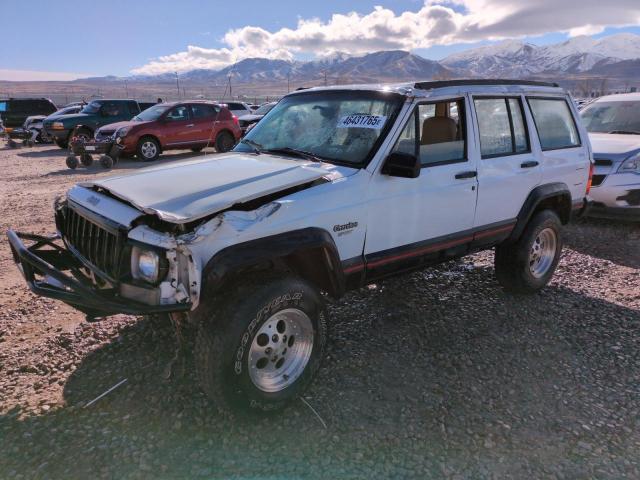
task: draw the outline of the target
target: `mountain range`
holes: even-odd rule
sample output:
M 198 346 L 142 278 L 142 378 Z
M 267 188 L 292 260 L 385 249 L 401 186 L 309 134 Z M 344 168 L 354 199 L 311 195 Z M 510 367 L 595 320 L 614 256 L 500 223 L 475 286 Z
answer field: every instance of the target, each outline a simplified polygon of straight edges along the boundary
M 630 80 L 636 83 L 640 77 L 640 35 L 624 33 L 597 39 L 586 36 L 575 37 L 561 43 L 539 46 L 521 41 L 509 40 L 453 54 L 439 61 L 429 60 L 406 51 L 381 51 L 358 56 L 339 52 L 315 61 L 290 61 L 261 58 L 248 58 L 220 70 L 197 69 L 180 74 L 180 79 L 193 84 L 223 85 L 231 79 L 233 84 L 253 84 L 284 83 L 289 79 L 299 85 L 303 82 L 322 83 L 326 78 L 329 83 L 353 83 L 470 77 L 535 78 L 571 79 L 593 77 Z M 175 73 L 161 75 L 128 77 L 132 82 L 175 82 Z M 118 77 L 108 77 L 120 81 Z

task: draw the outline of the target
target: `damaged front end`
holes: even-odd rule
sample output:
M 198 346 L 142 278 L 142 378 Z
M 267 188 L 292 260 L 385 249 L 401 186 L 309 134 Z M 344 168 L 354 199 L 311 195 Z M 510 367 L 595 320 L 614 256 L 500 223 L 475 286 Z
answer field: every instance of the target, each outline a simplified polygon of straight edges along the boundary
M 14 259 L 32 291 L 36 294 L 60 300 L 83 312 L 90 318 L 98 318 L 120 313 L 131 314 L 154 314 L 190 311 L 198 305 L 201 288 L 202 258 L 206 262 L 207 256 L 202 250 L 202 240 L 220 236 L 234 236 L 272 215 L 281 207 L 280 203 L 271 201 L 252 210 L 227 210 L 188 226 L 171 224 L 165 221 L 153 221 L 150 215 L 109 196 L 105 193 L 82 187 L 73 187 L 65 200 L 57 200 L 54 206 L 57 234 L 51 237 L 9 231 L 8 236 Z M 109 212 L 109 219 L 95 210 Z
M 139 211 L 97 192 L 75 186 L 66 200 L 56 200 L 55 211 L 57 235 L 48 237 L 9 231 L 8 236 L 13 256 L 32 291 L 40 295 L 61 300 L 91 317 L 101 317 L 118 313 L 135 314 L 153 314 L 188 311 L 192 308 L 189 292 L 189 259 L 182 257 L 172 245 L 144 243 L 130 236 L 136 229 L 133 222 L 142 215 Z M 110 218 L 103 217 L 88 206 L 100 207 L 100 211 L 109 211 Z

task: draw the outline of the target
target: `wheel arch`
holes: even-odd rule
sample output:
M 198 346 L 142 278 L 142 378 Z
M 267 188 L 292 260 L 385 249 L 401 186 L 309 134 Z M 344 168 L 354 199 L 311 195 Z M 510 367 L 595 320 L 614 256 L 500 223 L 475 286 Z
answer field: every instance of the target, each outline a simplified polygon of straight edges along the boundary
M 544 210 L 552 210 L 558 215 L 563 225 L 569 223 L 571 218 L 572 202 L 571 192 L 565 183 L 560 182 L 541 185 L 533 189 L 526 199 L 517 217 L 516 225 L 510 235 L 506 242 L 510 243 L 518 240 L 532 217 L 538 212 Z
M 145 133 L 138 135 L 138 139 L 136 142 L 136 152 L 141 142 L 146 138 L 150 138 L 156 141 L 159 147 L 160 151 L 159 153 L 163 153 L 163 147 L 162 143 L 159 138 L 155 135 L 151 133 Z
M 308 281 L 320 290 L 324 291 L 336 298 L 341 296 L 345 290 L 344 275 L 337 248 L 331 236 L 325 229 L 311 227 L 253 240 L 225 248 L 213 256 L 207 263 L 203 270 L 203 290 L 200 297 L 213 295 L 225 286 L 243 276 L 278 271 L 291 272 Z

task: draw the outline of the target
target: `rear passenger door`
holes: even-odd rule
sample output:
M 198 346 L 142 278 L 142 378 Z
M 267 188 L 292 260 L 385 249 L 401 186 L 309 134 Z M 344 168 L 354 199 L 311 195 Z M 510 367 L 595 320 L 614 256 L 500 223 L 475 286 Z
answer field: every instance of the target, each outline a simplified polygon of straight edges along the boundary
M 474 95 L 471 102 L 473 106 L 474 122 L 478 133 L 476 137 L 478 157 L 478 196 L 475 223 L 477 229 L 491 228 L 487 229 L 497 235 L 502 232 L 495 230 L 502 228 L 508 233 L 529 193 L 541 182 L 542 173 L 538 152 L 532 145 L 529 131 L 531 120 L 524 106 L 524 99 L 520 96 L 480 96 Z
M 194 126 L 194 142 L 204 144 L 210 142 L 213 146 L 213 140 L 215 137 L 216 123 L 217 115 L 219 111 L 219 107 L 212 105 L 201 103 L 191 104 L 191 108 Z
M 542 152 L 542 183 L 564 183 L 572 193 L 573 204 L 582 201 L 586 188 L 589 166 L 589 149 L 581 140 L 577 124 L 574 119 L 578 112 L 570 106 L 567 97 L 537 97 L 529 96 L 527 99 L 534 122 L 535 129 Z

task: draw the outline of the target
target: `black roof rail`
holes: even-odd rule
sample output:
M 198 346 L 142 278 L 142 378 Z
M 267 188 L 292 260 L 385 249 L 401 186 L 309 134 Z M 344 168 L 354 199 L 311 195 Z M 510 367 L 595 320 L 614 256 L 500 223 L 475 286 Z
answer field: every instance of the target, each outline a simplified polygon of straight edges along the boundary
M 504 79 L 464 79 L 462 80 L 427 81 L 421 82 L 416 82 L 413 88 L 424 90 L 439 88 L 458 86 L 473 86 L 477 85 L 482 86 L 519 85 L 528 86 L 553 87 L 559 87 L 558 83 L 526 80 Z

